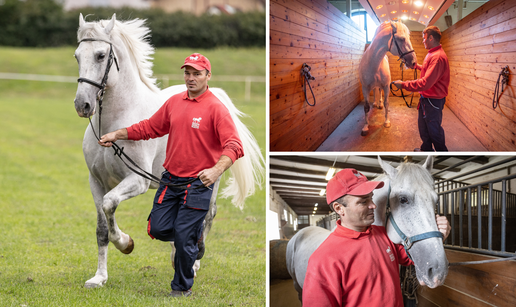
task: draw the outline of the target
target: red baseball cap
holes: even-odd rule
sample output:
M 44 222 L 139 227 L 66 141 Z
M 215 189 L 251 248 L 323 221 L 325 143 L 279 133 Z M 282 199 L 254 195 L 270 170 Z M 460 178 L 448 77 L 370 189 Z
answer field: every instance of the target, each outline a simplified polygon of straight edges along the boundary
M 182 69 L 186 66 L 190 66 L 197 70 L 202 70 L 206 69 L 211 72 L 211 65 L 208 59 L 204 56 L 198 53 L 194 53 L 186 58 L 184 64 L 181 68 Z
M 384 187 L 384 182 L 380 181 L 368 181 L 367 177 L 360 173 L 354 169 L 343 169 L 336 174 L 328 183 L 326 189 L 326 198 L 329 205 L 336 200 L 345 195 L 350 194 L 348 195 L 360 196 L 369 194 L 375 189 Z

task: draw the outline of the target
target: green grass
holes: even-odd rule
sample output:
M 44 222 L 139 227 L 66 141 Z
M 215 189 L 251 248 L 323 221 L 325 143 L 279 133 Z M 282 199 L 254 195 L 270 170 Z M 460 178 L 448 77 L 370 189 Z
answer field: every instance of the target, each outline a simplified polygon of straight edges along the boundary
M 146 235 L 146 219 L 151 209 L 154 190 L 122 203 L 117 210 L 117 221 L 121 229 L 132 236 L 135 242 L 135 249 L 131 255 L 123 255 L 110 244 L 108 262 L 109 281 L 102 289 L 84 289 L 84 282 L 95 274 L 97 263 L 96 228 L 96 214 L 88 183 L 88 173 L 82 153 L 82 138 L 88 121 L 76 116 L 73 104 L 77 85 L 49 82 L 11 81 L 0 79 L 0 198 L 0 306 L 259 306 L 265 305 L 265 189 L 260 190 L 248 199 L 244 211 L 234 208 L 227 199 L 218 199 L 219 210 L 207 240 L 207 250 L 193 288 L 194 294 L 190 298 L 172 299 L 167 297 L 173 273 L 170 263 L 170 247 L 168 243 L 152 240 Z M 77 66 L 72 56 L 74 48 L 30 49 L 0 48 L 0 70 L 7 72 L 66 75 L 77 75 Z M 265 51 L 256 49 L 225 49 L 205 52 L 221 75 L 265 75 Z M 265 149 L 265 84 L 253 83 L 251 101 L 244 101 L 243 83 L 219 83 L 210 85 L 224 88 L 239 108 L 251 116 L 244 119 L 257 138 L 262 149 Z M 185 57 L 194 51 L 178 49 L 165 49 L 157 51 L 155 72 L 175 74 Z

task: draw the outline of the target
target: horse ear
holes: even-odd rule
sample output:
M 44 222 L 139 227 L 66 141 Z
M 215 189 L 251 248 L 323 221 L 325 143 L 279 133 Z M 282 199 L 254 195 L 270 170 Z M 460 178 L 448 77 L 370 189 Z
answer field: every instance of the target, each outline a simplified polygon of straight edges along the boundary
M 82 13 L 80 13 L 79 20 L 79 27 L 83 27 L 85 23 L 85 21 L 83 17 Z
M 396 177 L 398 170 L 382 160 L 380 156 L 378 156 L 378 160 L 380 165 L 388 177 L 392 180 Z
M 112 18 L 108 24 L 105 28 L 105 31 L 108 36 L 114 27 L 116 19 L 116 13 L 114 13 L 112 17 Z
M 393 21 L 390 21 L 390 22 L 392 29 L 393 33 L 396 33 L 397 31 L 397 29 Z
M 434 156 L 433 155 L 429 155 L 426 160 L 423 166 L 423 168 L 427 169 L 430 173 L 432 171 L 433 167 L 434 160 Z

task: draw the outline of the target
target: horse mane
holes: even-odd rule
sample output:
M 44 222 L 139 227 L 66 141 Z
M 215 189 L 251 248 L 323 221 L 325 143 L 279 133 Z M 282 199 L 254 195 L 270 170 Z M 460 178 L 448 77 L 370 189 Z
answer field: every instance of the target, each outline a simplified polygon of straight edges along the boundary
M 113 42 L 113 38 L 119 38 L 127 48 L 131 61 L 137 69 L 141 80 L 148 88 L 154 92 L 160 91 L 156 84 L 156 78 L 152 77 L 153 73 L 152 69 L 153 65 L 152 61 L 153 59 L 154 49 L 150 44 L 148 40 L 150 36 L 150 29 L 145 24 L 146 20 L 136 19 L 125 21 L 115 21 L 115 26 L 108 36 L 104 30 L 110 20 L 101 20 L 97 22 L 87 22 L 81 27 L 79 27 L 77 34 L 78 42 L 85 38 L 94 38 Z
M 402 163 L 398 169 L 398 173 L 397 177 L 402 176 L 406 176 L 409 178 L 416 178 L 419 180 L 423 180 L 427 185 L 432 186 L 434 185 L 434 181 L 431 174 L 424 168 L 419 165 L 412 163 Z
M 397 33 L 399 33 L 403 35 L 406 33 L 406 35 L 410 35 L 410 31 L 406 25 L 403 22 L 399 21 L 396 22 L 392 21 L 397 30 Z M 375 32 L 375 34 L 373 40 L 375 39 L 378 34 L 379 33 L 391 25 L 391 22 L 389 21 L 385 21 L 378 26 Z

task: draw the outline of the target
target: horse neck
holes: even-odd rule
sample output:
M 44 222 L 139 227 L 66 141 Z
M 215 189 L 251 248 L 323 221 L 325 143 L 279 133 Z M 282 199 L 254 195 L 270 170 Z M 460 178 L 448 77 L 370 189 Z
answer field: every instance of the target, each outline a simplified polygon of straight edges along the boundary
M 380 31 L 373 41 L 371 43 L 367 50 L 369 57 L 368 66 L 376 71 L 377 71 L 386 54 L 389 50 L 389 41 L 391 37 L 391 32 L 387 29 L 383 29 L 385 30 Z

